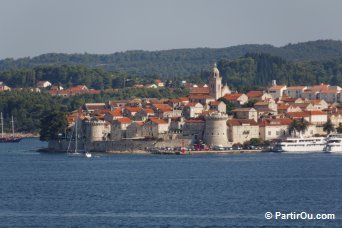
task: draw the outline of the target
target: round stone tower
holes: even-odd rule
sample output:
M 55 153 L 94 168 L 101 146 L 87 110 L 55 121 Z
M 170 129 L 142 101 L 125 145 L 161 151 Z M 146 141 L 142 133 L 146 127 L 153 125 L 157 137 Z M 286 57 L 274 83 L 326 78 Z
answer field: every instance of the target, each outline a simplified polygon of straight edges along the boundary
M 215 112 L 205 117 L 206 121 L 204 135 L 204 141 L 205 141 L 207 145 L 213 146 L 218 145 L 228 146 L 227 128 L 227 124 L 226 124 L 228 117 L 226 114 L 217 113 Z
M 104 131 L 105 126 L 105 122 L 101 120 L 97 120 L 93 119 L 91 120 L 89 120 L 85 121 L 86 131 L 86 141 L 89 142 L 99 141 L 103 141 Z

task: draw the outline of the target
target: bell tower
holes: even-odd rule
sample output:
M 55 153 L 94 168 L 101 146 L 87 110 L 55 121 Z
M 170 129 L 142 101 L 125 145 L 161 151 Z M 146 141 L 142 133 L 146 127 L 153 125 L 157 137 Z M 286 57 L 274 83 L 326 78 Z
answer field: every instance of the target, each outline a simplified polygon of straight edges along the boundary
M 212 69 L 209 79 L 209 95 L 214 98 L 215 98 L 215 100 L 219 99 L 222 95 L 222 78 L 220 75 L 219 71 L 217 67 L 217 64 L 215 63 Z

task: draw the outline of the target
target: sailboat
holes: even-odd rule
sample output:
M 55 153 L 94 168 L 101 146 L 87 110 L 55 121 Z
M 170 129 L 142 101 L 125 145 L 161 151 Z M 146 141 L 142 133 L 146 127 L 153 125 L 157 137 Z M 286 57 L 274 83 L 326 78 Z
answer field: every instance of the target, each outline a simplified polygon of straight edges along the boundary
M 73 155 L 80 155 L 78 148 L 78 115 L 75 121 L 75 126 L 70 139 L 67 151 L 68 154 Z M 75 144 L 74 151 L 71 151 L 69 150 L 71 145 L 72 137 L 75 130 Z M 92 156 L 93 155 L 85 150 L 84 153 L 87 158 L 91 158 Z M 85 146 L 84 147 L 85 149 Z
M 3 115 L 2 112 L 0 117 L 1 121 L 1 134 L 0 143 L 17 143 L 21 141 L 22 137 L 19 137 L 15 136 L 14 129 L 14 124 L 13 115 L 12 118 L 11 122 L 12 124 L 12 136 L 9 136 L 5 137 L 4 134 L 4 126 L 3 119 Z

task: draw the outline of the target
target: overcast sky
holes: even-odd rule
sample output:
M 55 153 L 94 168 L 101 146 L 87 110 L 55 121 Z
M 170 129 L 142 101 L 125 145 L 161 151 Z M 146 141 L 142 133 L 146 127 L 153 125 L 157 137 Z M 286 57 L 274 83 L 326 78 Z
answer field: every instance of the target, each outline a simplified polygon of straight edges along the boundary
M 0 58 L 34 56 L 45 53 L 55 52 L 64 53 L 109 53 L 128 50 L 157 50 L 181 48 L 208 47 L 226 47 L 239 44 L 270 44 L 278 46 L 311 40 L 324 39 L 342 40 L 342 1 L 338 0 L 205 0 L 115 0 L 0 0 Z

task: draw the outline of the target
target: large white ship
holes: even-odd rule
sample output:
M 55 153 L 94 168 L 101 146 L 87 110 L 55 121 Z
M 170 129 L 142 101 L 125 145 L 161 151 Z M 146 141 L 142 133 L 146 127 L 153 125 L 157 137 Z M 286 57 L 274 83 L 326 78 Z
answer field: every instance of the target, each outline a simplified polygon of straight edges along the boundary
M 287 139 L 276 144 L 274 148 L 273 147 L 274 151 L 279 152 L 294 152 L 292 153 L 300 152 L 298 153 L 305 152 L 322 152 L 326 145 L 326 141 L 324 137 L 311 137 L 309 138 L 287 138 Z
M 327 140 L 326 145 L 324 149 L 325 152 L 340 153 L 342 153 L 342 134 L 331 134 L 327 137 L 326 142 Z

